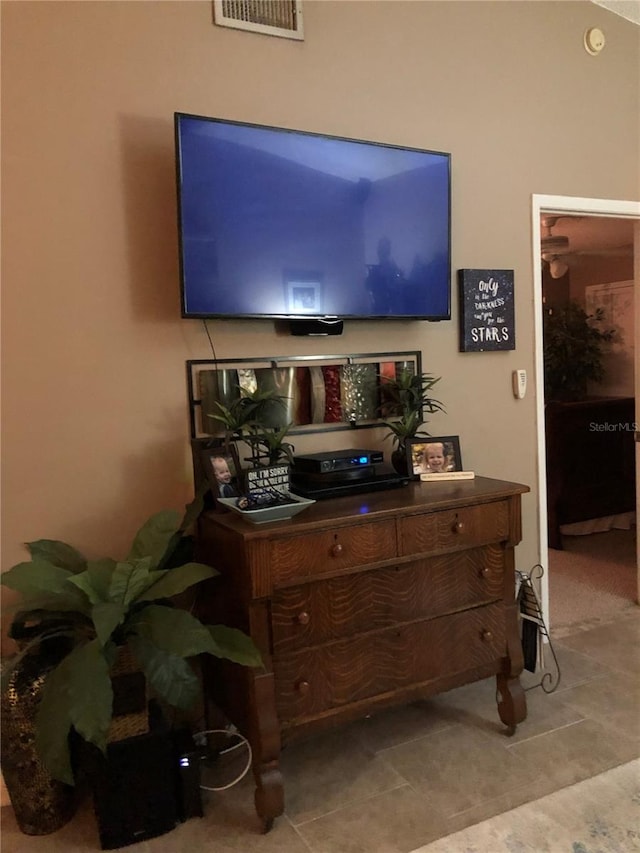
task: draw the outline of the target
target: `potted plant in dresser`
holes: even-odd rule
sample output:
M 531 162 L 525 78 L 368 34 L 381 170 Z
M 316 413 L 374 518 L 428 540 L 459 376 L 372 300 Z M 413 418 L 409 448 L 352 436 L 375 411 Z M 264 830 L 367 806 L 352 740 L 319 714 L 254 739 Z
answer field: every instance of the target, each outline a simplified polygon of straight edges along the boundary
M 240 396 L 227 407 L 218 401 L 214 403 L 215 411 L 208 416 L 221 425 L 224 431 L 224 441 L 227 448 L 233 442 L 237 449 L 243 444 L 249 448 L 249 455 L 243 459 L 250 464 L 241 473 L 242 491 L 252 504 L 265 506 L 273 502 L 280 502 L 289 492 L 289 468 L 293 461 L 294 445 L 286 440 L 293 423 L 278 424 L 280 410 L 284 410 L 284 398 L 270 389 L 265 391 L 257 391 Z
M 385 419 L 381 422 L 391 431 L 383 437 L 392 439 L 393 447 L 391 459 L 393 467 L 401 474 L 407 474 L 405 445 L 406 439 L 421 435 L 430 435 L 420 427 L 426 423 L 425 413 L 431 414 L 438 411 L 445 411 L 442 403 L 430 395 L 431 389 L 440 381 L 440 377 L 435 377 L 426 373 L 415 373 L 407 367 L 402 367 L 394 377 L 380 376 L 380 388 L 382 400 L 380 411 Z
M 135 738 L 149 730 L 148 696 L 156 697 L 161 704 L 186 710 L 194 706 L 200 694 L 200 681 L 189 661 L 202 653 L 227 658 L 242 665 L 260 666 L 260 655 L 250 638 L 239 630 L 220 625 L 204 625 L 175 600 L 186 590 L 218 573 L 212 567 L 190 560 L 190 529 L 203 504 L 198 497 L 182 517 L 172 509 L 156 513 L 139 529 L 125 558 L 88 560 L 67 543 L 44 539 L 27 543 L 31 560 L 18 564 L 2 575 L 1 583 L 22 595 L 14 624 L 30 624 L 30 637 L 3 671 L 3 691 L 32 653 L 62 639 L 68 646 L 47 673 L 32 723 L 37 759 L 53 778 L 69 786 L 75 785 L 76 769 L 70 751 L 71 732 L 106 756 L 108 745 L 123 738 Z M 161 833 L 142 826 L 137 839 Z M 141 703 L 133 694 L 142 686 Z M 124 702 L 117 708 L 120 693 Z M 21 784 L 29 784 L 23 775 Z

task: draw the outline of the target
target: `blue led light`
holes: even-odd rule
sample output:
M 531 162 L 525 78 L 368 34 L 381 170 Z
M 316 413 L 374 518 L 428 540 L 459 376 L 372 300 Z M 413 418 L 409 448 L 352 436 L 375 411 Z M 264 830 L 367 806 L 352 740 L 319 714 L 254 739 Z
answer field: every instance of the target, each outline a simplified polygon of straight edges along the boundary
M 366 456 L 361 456 L 359 459 L 359 463 L 362 464 L 367 464 L 368 461 L 368 457 Z

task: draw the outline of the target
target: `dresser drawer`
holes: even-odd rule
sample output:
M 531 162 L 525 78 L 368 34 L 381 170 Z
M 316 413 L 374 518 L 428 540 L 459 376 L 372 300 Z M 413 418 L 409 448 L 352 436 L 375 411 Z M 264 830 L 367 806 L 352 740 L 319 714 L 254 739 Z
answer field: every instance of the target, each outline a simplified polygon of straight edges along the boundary
M 277 710 L 280 720 L 285 725 L 388 692 L 454 675 L 494 661 L 498 672 L 500 659 L 506 655 L 505 626 L 505 610 L 500 602 L 443 617 L 388 629 L 296 652 L 274 660 Z
M 368 523 L 276 540 L 270 544 L 270 570 L 273 584 L 286 583 L 298 578 L 303 579 L 320 574 L 330 574 L 397 557 L 395 520 L 388 520 L 382 522 Z
M 492 503 L 479 505 L 415 516 L 406 517 L 400 520 L 399 527 L 400 555 L 408 555 L 436 551 L 471 547 L 509 539 L 509 501 L 500 501 Z
M 271 616 L 274 655 L 287 651 L 405 622 L 436 616 L 501 599 L 503 586 L 504 552 L 499 544 L 415 561 L 407 564 L 357 573 L 279 590 L 273 595 Z

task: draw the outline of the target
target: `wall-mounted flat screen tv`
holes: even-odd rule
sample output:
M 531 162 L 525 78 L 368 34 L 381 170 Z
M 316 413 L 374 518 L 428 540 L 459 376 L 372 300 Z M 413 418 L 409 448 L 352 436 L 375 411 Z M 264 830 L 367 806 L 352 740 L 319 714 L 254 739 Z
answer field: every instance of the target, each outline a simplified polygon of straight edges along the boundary
M 175 122 L 182 304 L 183 318 L 272 318 L 409 319 L 438 320 L 450 319 L 450 154 L 176 113 Z

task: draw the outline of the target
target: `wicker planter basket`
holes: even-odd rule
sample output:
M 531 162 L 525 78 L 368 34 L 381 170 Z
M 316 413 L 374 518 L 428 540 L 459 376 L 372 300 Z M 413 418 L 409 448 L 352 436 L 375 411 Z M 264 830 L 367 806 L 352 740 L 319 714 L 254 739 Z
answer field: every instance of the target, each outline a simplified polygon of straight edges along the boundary
M 110 671 L 114 693 L 113 708 L 113 716 L 107 738 L 108 742 L 113 742 L 147 733 L 149 729 L 148 700 L 146 680 L 128 646 L 120 646 L 118 652 L 118 656 Z

